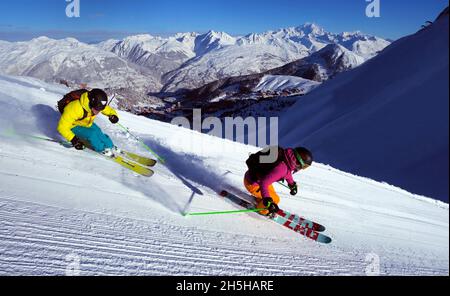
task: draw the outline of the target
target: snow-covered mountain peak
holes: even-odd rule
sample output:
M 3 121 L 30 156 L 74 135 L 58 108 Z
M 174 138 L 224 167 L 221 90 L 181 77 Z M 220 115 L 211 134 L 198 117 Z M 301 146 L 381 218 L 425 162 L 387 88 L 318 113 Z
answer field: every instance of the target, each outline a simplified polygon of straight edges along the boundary
M 63 40 L 69 43 L 79 45 L 84 44 L 82 43 L 78 40 L 74 38 L 70 37 L 66 37 L 68 38 L 64 38 Z
M 100 49 L 108 52 L 112 51 L 112 50 L 117 44 L 121 42 L 121 40 L 114 39 L 111 39 L 104 41 L 94 45 L 95 46 Z
M 234 37 L 231 36 L 225 32 L 217 32 L 213 30 L 209 30 L 205 35 L 204 33 L 206 39 L 207 38 L 212 39 L 229 40 L 234 40 Z
M 139 35 L 134 35 L 126 37 L 124 40 L 124 41 L 131 42 L 146 42 L 154 40 L 156 37 L 149 34 L 137 34 Z
M 224 32 L 220 32 L 212 31 L 212 30 L 198 37 L 200 38 L 202 44 L 207 45 L 215 44 L 222 45 L 231 45 L 235 44 L 236 40 L 237 39 L 228 34 Z
M 83 49 L 98 50 L 96 46 L 89 45 L 81 42 L 75 38 L 69 37 L 62 39 L 55 39 L 44 36 L 40 36 L 29 41 L 26 41 L 14 43 L 9 43 L 13 46 L 15 45 L 20 46 L 24 46 L 28 48 L 28 50 L 35 51 L 36 54 L 43 50 L 45 51 L 54 52 L 58 50 L 58 47 L 61 51 L 66 50 L 74 49 L 79 50 Z
M 331 52 L 339 54 L 347 53 L 351 53 L 352 52 L 340 44 L 334 43 L 332 43 L 327 45 L 319 51 L 313 54 L 318 54 L 331 53 Z
M 118 90 L 127 88 L 144 92 L 150 89 L 156 89 L 160 87 L 159 83 L 152 77 L 143 75 L 134 69 L 132 64 L 112 53 L 104 50 L 99 46 L 85 44 L 73 38 L 69 38 L 57 40 L 46 37 L 40 37 L 26 42 L 17 42 L 0 44 L 0 72 L 5 74 L 29 76 L 52 82 L 59 81 L 73 85 L 87 84 L 91 87 L 98 87 Z M 131 98 L 130 93 L 126 95 Z
M 140 59 L 143 61 L 147 62 L 150 56 L 160 53 L 179 52 L 189 57 L 193 56 L 192 50 L 193 44 L 192 38 L 190 39 L 189 35 L 179 34 L 173 37 L 165 38 L 158 36 L 154 36 L 147 34 L 142 34 L 140 35 L 130 36 L 115 44 L 115 46 L 111 50 L 120 56 L 127 58 L 136 63 L 141 64 L 136 60 Z
M 314 23 L 306 23 L 302 25 L 297 27 L 296 29 L 298 32 L 302 32 L 307 35 L 309 34 L 318 35 L 322 35 L 326 34 L 326 32 L 323 28 L 318 25 Z
M 335 71 L 338 73 L 354 68 L 364 63 L 365 59 L 344 47 L 343 45 L 335 44 L 329 44 L 319 51 L 313 54 L 311 57 L 313 59 L 316 57 L 320 57 L 324 62 L 323 64 L 324 68 L 332 68 L 329 70 Z
M 120 43 L 123 48 L 126 48 L 131 49 L 137 46 L 145 47 L 149 50 L 156 50 L 156 49 L 162 42 L 162 38 L 160 37 L 156 37 L 149 34 L 139 34 L 141 35 L 137 35 L 129 36 L 124 39 Z
M 216 32 L 212 30 L 204 34 L 198 36 L 195 41 L 195 46 L 194 50 L 196 55 L 200 56 L 212 51 L 221 49 L 222 48 L 236 44 L 236 38 L 235 38 L 224 32 Z
M 338 34 L 344 38 L 363 37 L 361 38 L 366 37 L 370 37 L 368 36 L 362 32 L 360 31 L 355 31 L 353 32 L 343 32 L 340 34 Z
M 46 36 L 40 36 L 35 38 L 34 38 L 29 41 L 31 42 L 35 42 L 33 43 L 40 42 L 47 42 L 55 39 L 52 39 Z
M 182 43 L 189 42 L 189 43 L 193 41 L 197 36 L 198 38 L 199 34 L 195 32 L 189 32 L 185 33 L 179 33 L 175 34 L 173 38 Z

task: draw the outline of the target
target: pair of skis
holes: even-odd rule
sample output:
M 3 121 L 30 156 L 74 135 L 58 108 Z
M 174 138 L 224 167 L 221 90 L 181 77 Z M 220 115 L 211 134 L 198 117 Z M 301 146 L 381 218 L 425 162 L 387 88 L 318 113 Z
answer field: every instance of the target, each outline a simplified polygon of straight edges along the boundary
M 150 168 L 157 164 L 156 160 L 123 150 L 120 150 L 120 153 L 111 157 L 106 157 L 111 159 L 122 166 L 138 174 L 146 177 L 150 177 L 154 175 L 154 171 Z M 45 141 L 59 144 L 67 148 L 72 148 L 73 146 L 68 142 L 46 137 L 42 136 L 37 136 L 26 134 L 18 134 L 13 130 L 8 132 L 11 134 L 24 137 L 36 140 Z M 88 150 L 94 152 L 89 147 L 89 143 L 84 143 Z
M 120 153 L 117 154 L 110 158 L 121 166 L 126 168 L 142 176 L 148 177 L 152 177 L 154 175 L 154 171 L 150 168 L 157 164 L 156 160 L 123 150 L 120 150 Z
M 150 177 L 154 175 L 154 171 L 150 168 L 157 164 L 156 160 L 123 150 L 119 150 L 121 151 L 117 154 L 107 158 L 111 159 L 122 166 L 138 174 L 146 177 Z M 13 130 L 9 130 L 8 134 L 19 136 L 41 141 L 45 141 L 59 144 L 67 148 L 72 148 L 73 146 L 68 142 L 42 136 L 37 136 L 29 134 L 18 134 Z M 84 142 L 84 144 L 89 151 L 90 144 L 88 142 Z
M 313 221 L 307 219 L 298 215 L 280 209 L 279 211 L 271 216 L 263 216 L 268 219 L 301 235 L 309 239 L 311 239 L 317 242 L 327 244 L 331 243 L 332 239 L 326 235 L 322 233 L 326 228 L 322 225 Z M 220 194 L 221 196 L 246 209 L 256 209 L 256 207 L 253 203 L 227 191 L 222 191 Z

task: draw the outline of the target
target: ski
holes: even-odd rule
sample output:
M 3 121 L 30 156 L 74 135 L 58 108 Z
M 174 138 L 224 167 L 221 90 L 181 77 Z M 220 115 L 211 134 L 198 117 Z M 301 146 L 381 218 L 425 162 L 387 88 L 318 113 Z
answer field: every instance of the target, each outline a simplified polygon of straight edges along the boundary
M 153 159 L 136 154 L 125 150 L 120 149 L 121 152 L 120 155 L 127 159 L 131 160 L 143 166 L 152 167 L 154 167 L 157 163 L 157 161 Z
M 156 160 L 141 156 L 127 151 L 121 150 L 120 155 L 116 155 L 112 157 L 105 157 L 114 161 L 124 167 L 138 174 L 146 177 L 150 177 L 154 175 L 154 171 L 147 167 L 152 167 L 157 164 Z M 18 135 L 26 137 L 37 140 L 46 141 L 56 143 L 61 145 L 67 148 L 72 148 L 72 145 L 68 142 L 41 136 L 37 136 L 25 134 L 16 134 Z M 88 152 L 98 154 L 89 148 L 89 143 L 85 143 Z
M 270 219 L 278 224 L 279 224 L 298 233 L 303 236 L 318 242 L 326 244 L 331 243 L 332 239 L 329 237 L 320 232 L 316 231 L 313 229 L 308 227 L 304 224 L 300 224 L 294 221 L 287 220 L 285 217 L 281 216 L 277 213 L 272 217 Z
M 327 229 L 322 225 L 313 221 L 307 219 L 296 214 L 293 214 L 287 211 L 283 210 L 280 209 L 280 210 L 277 214 L 283 218 L 294 223 L 300 224 L 312 229 L 318 232 L 323 232 Z
M 125 150 L 120 150 L 120 156 L 121 156 L 126 159 L 132 160 L 134 162 L 143 166 L 150 167 L 154 167 L 157 163 L 157 161 L 153 159 L 136 154 Z M 9 131 L 9 133 L 14 135 L 26 137 L 31 139 L 44 141 L 56 143 L 61 145 L 65 147 L 66 148 L 71 148 L 73 147 L 71 143 L 63 140 L 59 140 L 41 136 L 30 135 L 26 134 L 18 134 L 14 132 L 16 131 Z M 88 143 L 84 141 L 85 146 L 88 148 L 90 147 L 89 143 Z
M 270 217 L 265 217 L 268 219 L 301 235 L 317 242 L 326 244 L 330 243 L 332 239 L 318 231 L 319 230 L 325 231 L 325 227 L 319 224 L 309 220 L 301 217 L 297 215 L 294 215 L 284 210 L 280 210 L 280 211 Z M 249 209 L 255 209 L 255 205 L 247 200 L 241 198 L 234 194 L 230 193 L 227 191 L 222 191 L 220 195 L 227 198 L 233 202 L 244 208 Z
M 301 224 L 318 232 L 323 232 L 326 230 L 325 226 L 305 218 L 296 214 L 291 213 L 285 210 L 280 210 L 277 214 L 287 220 L 297 224 Z M 254 208 L 257 206 L 247 200 L 243 200 L 247 203 L 249 203 L 249 205 L 240 205 L 242 206 L 248 209 L 250 209 L 247 207 Z M 236 198 L 243 199 L 240 197 L 236 196 Z M 253 195 L 251 198 L 254 199 Z
M 154 171 L 150 169 L 139 164 L 133 162 L 126 159 L 121 156 L 115 156 L 113 157 L 107 157 L 124 167 L 138 174 L 146 177 L 150 177 L 154 175 Z

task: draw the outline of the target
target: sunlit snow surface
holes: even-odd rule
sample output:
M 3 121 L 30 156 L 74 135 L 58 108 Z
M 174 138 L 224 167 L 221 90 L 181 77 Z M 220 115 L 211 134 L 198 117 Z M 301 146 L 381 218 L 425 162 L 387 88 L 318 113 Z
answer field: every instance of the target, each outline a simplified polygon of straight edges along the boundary
M 318 164 L 294 177 L 299 185 L 299 195 L 293 198 L 283 187 L 275 186 L 282 198 L 281 207 L 321 223 L 327 227 L 326 234 L 333 238 L 331 245 L 320 245 L 274 223 L 249 214 L 186 218 L 180 214 L 186 211 L 236 210 L 234 206 L 214 193 L 229 185 L 241 191 L 246 157 L 257 149 L 126 113 L 120 112 L 121 123 L 138 135 L 167 161 L 166 166 L 158 165 L 153 179 L 138 177 L 109 160 L 88 152 L 81 152 L 50 142 L 35 140 L 22 135 L 29 134 L 57 138 L 56 126 L 59 116 L 54 107 L 56 101 L 68 90 L 29 78 L 0 76 L 0 165 L 0 275 L 62 275 L 73 272 L 73 262 L 79 262 L 79 275 L 365 275 L 379 261 L 379 272 L 384 275 L 448 275 L 449 214 L 448 205 L 409 193 L 391 186 L 355 176 Z M 98 117 L 98 123 L 120 147 L 144 154 L 146 150 L 105 118 Z

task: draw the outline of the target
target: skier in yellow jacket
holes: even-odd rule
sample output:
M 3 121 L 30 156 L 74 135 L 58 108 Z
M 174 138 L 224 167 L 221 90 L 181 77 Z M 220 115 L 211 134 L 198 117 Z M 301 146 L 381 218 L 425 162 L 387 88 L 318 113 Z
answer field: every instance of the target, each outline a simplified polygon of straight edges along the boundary
M 98 126 L 93 122 L 100 111 L 103 115 L 108 116 L 111 123 L 116 124 L 119 120 L 117 112 L 107 104 L 108 100 L 107 94 L 102 89 L 95 89 L 88 91 L 83 89 L 72 92 L 64 96 L 62 100 L 58 102 L 58 107 L 62 115 L 57 128 L 58 132 L 78 150 L 83 150 L 86 142 L 93 150 L 104 154 L 111 157 L 117 149 L 108 135 L 104 134 Z

